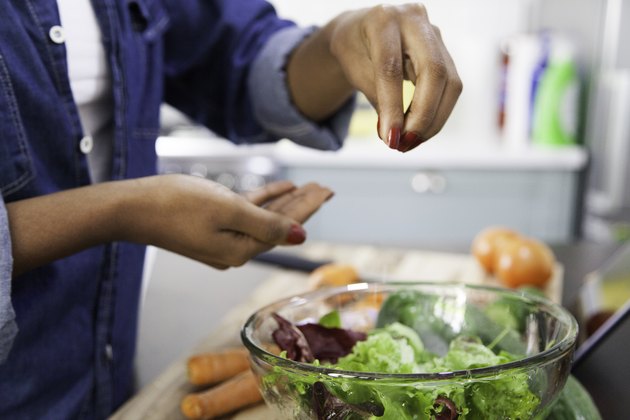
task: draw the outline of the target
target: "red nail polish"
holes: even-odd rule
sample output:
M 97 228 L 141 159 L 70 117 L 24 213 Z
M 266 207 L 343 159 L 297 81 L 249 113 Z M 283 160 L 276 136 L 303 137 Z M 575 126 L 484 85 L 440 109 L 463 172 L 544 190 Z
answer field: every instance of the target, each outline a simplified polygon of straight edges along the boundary
M 400 140 L 400 128 L 398 127 L 392 127 L 389 132 L 387 140 L 388 146 L 393 149 L 398 149 Z
M 420 144 L 424 141 L 419 135 L 413 132 L 408 132 L 403 135 L 401 140 L 399 149 L 402 153 L 410 150 Z
M 293 224 L 290 229 L 288 234 L 286 240 L 289 244 L 297 245 L 303 243 L 306 239 L 306 232 L 301 226 L 297 224 Z

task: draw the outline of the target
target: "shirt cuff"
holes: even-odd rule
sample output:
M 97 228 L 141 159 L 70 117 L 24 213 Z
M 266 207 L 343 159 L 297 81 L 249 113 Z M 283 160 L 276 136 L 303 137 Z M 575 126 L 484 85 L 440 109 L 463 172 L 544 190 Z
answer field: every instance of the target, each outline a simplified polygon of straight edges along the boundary
M 269 133 L 279 138 L 288 138 L 301 145 L 322 150 L 335 150 L 339 149 L 348 133 L 349 124 L 354 110 L 356 95 L 352 96 L 333 116 L 324 123 L 318 124 L 304 117 L 291 101 L 287 83 L 285 67 L 289 55 L 294 48 L 318 28 L 313 27 L 309 28 L 290 27 L 279 31 L 270 38 L 253 64 L 249 76 L 248 82 L 254 113 L 260 125 Z
M 12 264 L 11 243 L 6 210 L 3 199 L 0 194 L 0 364 L 2 364 L 7 358 L 18 330 L 15 320 L 15 313 L 11 301 Z

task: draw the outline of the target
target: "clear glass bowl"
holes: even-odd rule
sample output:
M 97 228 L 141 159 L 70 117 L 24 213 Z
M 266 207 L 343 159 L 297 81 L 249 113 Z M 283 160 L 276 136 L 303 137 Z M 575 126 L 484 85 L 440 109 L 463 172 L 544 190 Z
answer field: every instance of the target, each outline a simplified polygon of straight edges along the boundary
M 418 419 L 429 418 L 488 419 L 543 418 L 563 388 L 569 374 L 577 333 L 577 322 L 567 310 L 542 297 L 519 291 L 459 284 L 404 283 L 361 283 L 343 287 L 318 290 L 278 301 L 255 312 L 247 321 L 241 331 L 242 341 L 249 350 L 253 369 L 266 403 L 276 411 L 276 418 L 347 418 Z M 497 353 L 502 350 L 518 355 L 518 359 L 498 365 L 444 372 L 397 374 L 382 372 L 343 371 L 315 364 L 295 362 L 268 351 L 274 347 L 272 332 L 278 327 L 272 313 L 277 313 L 295 324 L 314 322 L 335 309 L 339 312 L 343 328 L 367 332 L 387 321 L 391 307 L 384 307 L 379 319 L 382 302 L 395 293 L 413 303 L 399 320 L 416 330 L 427 348 L 437 354 L 445 353 L 451 340 L 458 336 L 475 336 Z M 523 390 L 529 396 L 523 402 Z

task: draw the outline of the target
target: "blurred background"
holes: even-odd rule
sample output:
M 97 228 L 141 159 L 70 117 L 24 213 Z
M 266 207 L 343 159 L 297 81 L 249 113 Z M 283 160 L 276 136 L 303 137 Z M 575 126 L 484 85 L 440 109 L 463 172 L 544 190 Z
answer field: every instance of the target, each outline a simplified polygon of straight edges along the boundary
M 467 240 L 487 224 L 504 224 L 553 243 L 584 237 L 599 241 L 612 241 L 627 238 L 629 231 L 630 195 L 628 185 L 629 136 L 630 52 L 622 47 L 630 35 L 627 25 L 621 25 L 630 18 L 629 1 L 561 0 L 481 0 L 472 4 L 465 0 L 430 0 L 425 2 L 431 21 L 441 29 L 446 44 L 453 57 L 465 87 L 452 116 L 442 132 L 421 147 L 405 155 L 385 149 L 375 134 L 376 114 L 364 98 L 360 97 L 345 148 L 339 153 L 310 151 L 284 141 L 276 146 L 236 148 L 219 139 L 206 141 L 214 136 L 207 130 L 189 125 L 179 114 L 165 107 L 163 117 L 164 135 L 158 142 L 161 172 L 188 172 L 213 179 L 237 190 L 254 189 L 271 179 L 287 178 L 299 183 L 313 180 L 332 187 L 338 194 L 309 224 L 310 238 L 349 242 L 366 242 L 411 246 Z M 382 3 L 368 0 L 325 0 L 315 3 L 290 0 L 273 0 L 279 14 L 303 25 L 322 25 L 342 11 Z M 406 85 L 407 98 L 411 96 L 413 85 Z
M 169 107 L 163 107 L 163 134 L 157 141 L 160 172 L 187 173 L 215 180 L 239 192 L 258 188 L 273 179 L 289 179 L 298 184 L 314 181 L 331 187 L 337 195 L 306 224 L 310 241 L 382 246 L 426 248 L 454 244 L 467 246 L 478 232 L 489 225 L 504 225 L 554 245 L 584 241 L 603 243 L 623 242 L 630 237 L 630 117 L 630 27 L 630 0 L 426 0 L 430 20 L 439 27 L 465 86 L 452 117 L 439 135 L 406 155 L 386 148 L 376 136 L 376 115 L 364 98 L 360 97 L 346 144 L 340 152 L 322 152 L 305 149 L 285 140 L 273 145 L 236 147 L 192 123 Z M 145 274 L 147 300 L 141 317 L 139 383 L 144 385 L 169 361 L 200 339 L 181 330 L 181 318 L 204 319 L 210 329 L 213 316 L 219 317 L 242 299 L 244 293 L 270 274 L 270 267 L 254 264 L 222 273 L 162 250 L 149 249 Z M 304 25 L 321 25 L 344 10 L 400 1 L 340 0 L 301 1 L 295 0 L 272 0 L 280 15 Z M 170 348 L 163 345 L 164 337 L 180 337 Z M 187 303 L 179 306 L 166 303 L 175 301 Z M 406 85 L 407 98 L 414 86 Z

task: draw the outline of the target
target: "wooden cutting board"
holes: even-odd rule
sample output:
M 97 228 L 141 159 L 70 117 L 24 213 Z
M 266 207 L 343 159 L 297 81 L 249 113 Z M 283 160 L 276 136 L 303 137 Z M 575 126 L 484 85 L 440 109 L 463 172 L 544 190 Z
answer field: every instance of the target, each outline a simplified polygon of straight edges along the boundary
M 280 269 L 264 282 L 223 318 L 219 327 L 195 348 L 171 365 L 153 382 L 142 390 L 109 418 L 116 420 L 186 420 L 179 410 L 179 403 L 187 393 L 201 390 L 188 383 L 186 377 L 186 359 L 193 354 L 241 345 L 240 330 L 247 318 L 259 308 L 279 299 L 308 291 L 308 274 Z M 411 281 L 460 282 L 475 284 L 498 285 L 496 280 L 486 275 L 471 255 L 415 250 L 408 250 L 372 247 L 360 247 L 348 245 L 333 245 L 322 243 L 314 243 L 302 247 L 301 254 L 307 257 L 320 260 L 331 260 L 341 263 L 354 265 L 360 272 L 368 272 L 373 276 L 382 276 L 383 280 Z M 242 420 L 273 420 L 273 412 L 262 404 L 242 410 L 228 418 Z M 545 293 L 552 301 L 561 302 L 563 267 L 558 264 Z

